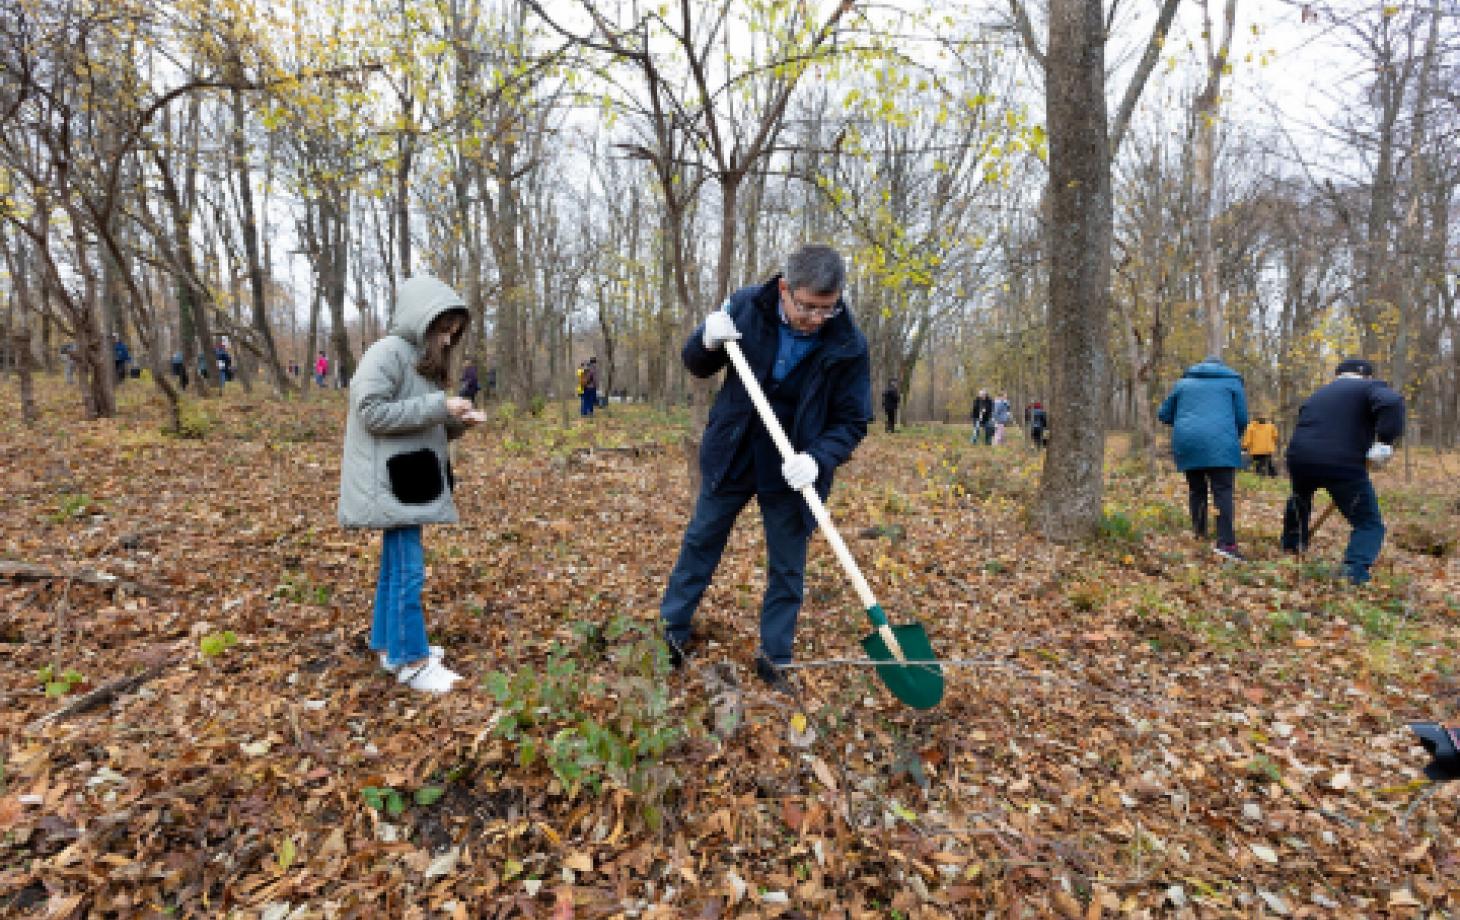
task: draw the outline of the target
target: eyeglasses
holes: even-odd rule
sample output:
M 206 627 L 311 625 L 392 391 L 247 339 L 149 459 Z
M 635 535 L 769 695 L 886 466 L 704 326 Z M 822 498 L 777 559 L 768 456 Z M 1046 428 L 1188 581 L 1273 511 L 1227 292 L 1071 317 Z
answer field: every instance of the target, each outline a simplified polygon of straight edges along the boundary
M 798 299 L 793 293 L 787 291 L 786 295 L 795 306 L 800 313 L 811 315 L 817 315 L 827 319 L 835 317 L 843 311 L 843 304 L 840 299 L 834 304 L 828 306 L 807 304 Z

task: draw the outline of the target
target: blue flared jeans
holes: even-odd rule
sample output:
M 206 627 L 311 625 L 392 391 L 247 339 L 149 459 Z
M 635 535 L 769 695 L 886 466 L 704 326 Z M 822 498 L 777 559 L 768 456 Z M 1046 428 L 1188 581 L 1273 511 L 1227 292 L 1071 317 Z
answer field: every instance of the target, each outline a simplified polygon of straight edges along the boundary
M 381 560 L 375 598 L 369 648 L 386 653 L 388 666 L 395 667 L 428 657 L 428 642 L 421 599 L 424 577 L 424 557 L 421 526 L 409 526 L 387 529 L 383 533 Z
M 755 494 L 760 508 L 767 550 L 766 583 L 760 614 L 761 653 L 777 665 L 792 662 L 796 623 L 803 599 L 805 564 L 810 533 L 803 515 L 800 495 L 791 491 L 718 493 L 701 490 L 661 604 L 661 619 L 666 635 L 681 643 L 689 639 L 693 616 L 718 565 L 738 514 Z

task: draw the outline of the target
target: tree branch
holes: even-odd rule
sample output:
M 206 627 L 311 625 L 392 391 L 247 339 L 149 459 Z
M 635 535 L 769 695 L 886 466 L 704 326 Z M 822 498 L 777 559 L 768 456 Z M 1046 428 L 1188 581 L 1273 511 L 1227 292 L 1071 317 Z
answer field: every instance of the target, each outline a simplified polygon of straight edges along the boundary
M 1153 68 L 1181 0 L 1163 0 L 1158 20 L 1148 41 L 1144 52 L 1127 88 L 1112 125 L 1109 143 L 1110 156 L 1113 160 L 1126 133 L 1136 105 Z
M 1009 0 L 1010 12 L 1014 19 L 1016 29 L 1027 52 L 1041 70 L 1045 69 L 1046 60 L 1044 52 L 1040 48 L 1026 9 L 1021 0 Z

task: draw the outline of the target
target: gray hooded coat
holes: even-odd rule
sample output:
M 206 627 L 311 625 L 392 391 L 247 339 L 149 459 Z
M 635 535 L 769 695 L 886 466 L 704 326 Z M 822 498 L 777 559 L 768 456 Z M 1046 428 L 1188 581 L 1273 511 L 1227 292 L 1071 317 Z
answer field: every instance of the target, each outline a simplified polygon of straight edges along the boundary
M 451 288 L 431 276 L 418 276 L 404 281 L 399 290 L 395 316 L 387 335 L 368 347 L 349 385 L 350 403 L 341 466 L 338 520 L 345 527 L 391 528 L 429 523 L 454 523 L 459 519 L 454 505 L 447 449 L 449 426 L 453 437 L 461 430 L 446 409 L 447 394 L 433 382 L 421 376 L 416 369 L 424 347 L 426 330 L 439 315 L 450 310 L 465 310 L 464 300 Z

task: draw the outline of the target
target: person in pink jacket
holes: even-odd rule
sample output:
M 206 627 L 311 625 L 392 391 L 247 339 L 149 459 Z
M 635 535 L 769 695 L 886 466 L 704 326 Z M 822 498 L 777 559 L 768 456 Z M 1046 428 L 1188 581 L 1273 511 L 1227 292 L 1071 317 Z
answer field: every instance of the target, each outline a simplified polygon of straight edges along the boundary
M 321 349 L 314 363 L 314 375 L 317 387 L 324 388 L 329 369 L 329 361 L 325 352 Z

